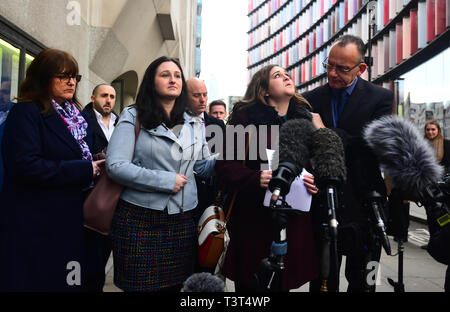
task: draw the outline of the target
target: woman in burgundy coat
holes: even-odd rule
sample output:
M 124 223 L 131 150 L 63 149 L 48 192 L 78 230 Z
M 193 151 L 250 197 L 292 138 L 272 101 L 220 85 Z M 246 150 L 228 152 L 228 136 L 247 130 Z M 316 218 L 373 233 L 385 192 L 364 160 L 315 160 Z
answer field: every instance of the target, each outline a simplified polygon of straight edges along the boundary
M 227 155 L 223 160 L 216 162 L 216 168 L 217 176 L 225 186 L 229 195 L 225 207 L 229 207 L 229 202 L 234 192 L 238 191 L 228 224 L 230 240 L 222 272 L 224 275 L 235 282 L 236 291 L 249 291 L 262 289 L 257 285 L 254 275 L 259 269 L 261 260 L 269 256 L 271 244 L 274 239 L 275 227 L 270 209 L 263 205 L 264 196 L 272 175 L 271 171 L 263 170 L 265 164 L 260 155 L 254 155 L 250 152 L 246 156 L 246 166 L 236 155 L 231 161 Z M 242 125 L 245 129 L 248 125 L 255 125 L 250 136 L 250 146 L 254 143 L 264 144 L 261 139 L 267 138 L 266 147 L 258 147 L 257 151 L 276 148 L 271 145 L 271 126 L 280 127 L 286 120 L 300 118 L 311 120 L 310 107 L 308 102 L 296 92 L 295 85 L 288 73 L 281 67 L 269 64 L 254 74 L 243 99 L 235 105 L 228 124 L 232 126 Z M 283 272 L 282 279 L 282 290 L 294 289 L 317 277 L 317 263 L 313 249 L 313 243 L 312 232 L 309 214 L 288 216 L 287 232 L 288 250 L 284 260 L 286 268 Z M 313 176 L 308 175 L 304 179 L 305 186 L 310 194 L 317 194 Z M 235 142 L 234 151 L 239 150 Z

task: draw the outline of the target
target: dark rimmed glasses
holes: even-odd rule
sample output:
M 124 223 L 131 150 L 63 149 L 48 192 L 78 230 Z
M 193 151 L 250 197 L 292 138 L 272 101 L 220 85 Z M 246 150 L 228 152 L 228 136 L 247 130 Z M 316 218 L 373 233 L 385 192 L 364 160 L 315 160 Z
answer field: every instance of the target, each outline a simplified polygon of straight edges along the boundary
M 61 83 L 67 83 L 71 80 L 69 79 L 75 79 L 75 80 L 77 83 L 81 81 L 82 77 L 82 75 L 78 75 L 64 74 L 55 75 L 55 77 L 59 79 Z
M 335 65 L 329 64 L 328 62 L 328 58 L 326 58 L 322 63 L 323 67 L 327 70 L 330 71 L 334 68 L 337 71 L 343 73 L 347 73 L 349 72 L 364 62 L 361 61 L 354 66 L 350 68 L 345 66 Z

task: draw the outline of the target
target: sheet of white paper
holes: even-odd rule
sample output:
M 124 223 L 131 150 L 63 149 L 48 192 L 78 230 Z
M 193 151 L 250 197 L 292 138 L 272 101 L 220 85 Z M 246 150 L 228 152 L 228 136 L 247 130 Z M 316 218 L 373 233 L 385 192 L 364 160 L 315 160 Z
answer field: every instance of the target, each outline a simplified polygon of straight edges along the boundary
M 309 212 L 311 204 L 312 199 L 312 195 L 308 193 L 303 181 L 303 174 L 310 174 L 307 170 L 303 169 L 302 173 L 298 176 L 296 178 L 292 184 L 289 192 L 286 196 L 286 202 L 294 209 L 301 210 L 299 211 Z M 269 206 L 272 193 L 267 188 L 264 200 L 264 206 Z M 273 150 L 266 149 L 268 159 L 269 163 L 269 168 L 272 168 L 271 165 L 273 157 L 275 151 Z M 281 200 L 278 200 L 277 204 L 281 204 Z

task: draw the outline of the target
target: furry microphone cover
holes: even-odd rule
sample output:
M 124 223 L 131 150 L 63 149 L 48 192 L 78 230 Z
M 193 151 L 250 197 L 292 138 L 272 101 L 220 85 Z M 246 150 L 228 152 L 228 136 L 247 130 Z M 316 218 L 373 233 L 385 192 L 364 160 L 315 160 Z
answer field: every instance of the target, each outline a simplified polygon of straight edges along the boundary
M 364 138 L 378 158 L 382 169 L 391 179 L 394 186 L 404 191 L 414 194 L 418 194 L 431 182 L 435 182 L 439 180 L 443 173 L 443 169 L 437 162 L 435 154 L 431 146 L 419 131 L 414 124 L 404 119 L 397 116 L 386 116 L 370 123 L 364 130 Z
M 278 158 L 280 163 L 285 162 L 289 162 L 293 164 L 301 171 L 304 167 L 309 158 L 309 150 L 311 135 L 314 130 L 311 121 L 304 119 L 294 119 L 286 122 L 280 127 L 279 142 L 279 150 L 274 156 L 273 169 L 278 168 Z
M 315 179 L 319 185 L 330 183 L 341 184 L 345 183 L 346 179 L 346 171 L 344 151 L 341 139 L 333 130 L 326 128 L 322 128 L 312 132 L 311 145 L 312 162 L 314 170 L 313 171 Z

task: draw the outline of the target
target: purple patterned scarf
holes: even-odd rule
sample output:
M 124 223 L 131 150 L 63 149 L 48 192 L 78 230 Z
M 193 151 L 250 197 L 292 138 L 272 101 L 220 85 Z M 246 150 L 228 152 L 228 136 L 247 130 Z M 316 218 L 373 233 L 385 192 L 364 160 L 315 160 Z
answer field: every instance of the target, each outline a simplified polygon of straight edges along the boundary
M 58 113 L 67 125 L 70 132 L 79 145 L 82 151 L 82 160 L 93 160 L 89 147 L 83 139 L 86 137 L 88 124 L 79 111 L 71 102 L 67 100 L 60 106 L 57 102 L 52 99 L 53 106 Z

